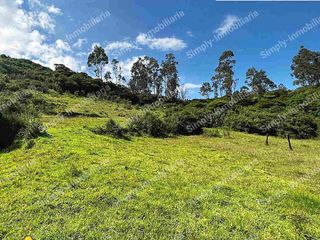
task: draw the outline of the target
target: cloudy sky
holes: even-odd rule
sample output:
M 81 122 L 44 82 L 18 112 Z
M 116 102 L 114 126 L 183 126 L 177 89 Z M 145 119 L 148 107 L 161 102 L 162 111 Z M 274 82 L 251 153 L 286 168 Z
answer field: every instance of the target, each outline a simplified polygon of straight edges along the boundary
M 253 66 L 264 69 L 276 83 L 284 83 L 287 87 L 292 88 L 292 79 L 290 75 L 290 66 L 292 57 L 296 54 L 301 45 L 314 50 L 319 50 L 320 3 L 312 2 L 291 3 L 281 2 L 217 2 L 213 0 L 192 1 L 188 0 L 168 0 L 159 1 L 137 0 L 67 0 L 0 0 L 0 54 L 4 53 L 12 57 L 31 59 L 36 62 L 52 68 L 55 63 L 62 63 L 76 71 L 85 71 L 90 73 L 86 66 L 86 59 L 94 44 L 99 44 L 105 48 L 110 58 L 118 58 L 125 72 L 126 77 L 129 78 L 131 65 L 140 56 L 148 55 L 156 58 L 161 62 L 166 53 L 173 52 L 179 62 L 179 70 L 181 82 L 189 89 L 189 97 L 199 97 L 199 86 L 202 82 L 209 81 L 217 64 L 220 54 L 225 50 L 230 49 L 234 51 L 237 62 L 235 70 L 239 88 L 244 83 L 246 70 Z

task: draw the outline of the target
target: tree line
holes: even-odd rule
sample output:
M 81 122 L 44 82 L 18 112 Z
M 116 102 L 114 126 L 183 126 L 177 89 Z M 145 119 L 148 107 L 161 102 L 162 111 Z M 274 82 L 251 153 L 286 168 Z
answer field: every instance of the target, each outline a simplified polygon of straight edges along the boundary
M 179 92 L 179 79 L 177 67 L 178 63 L 175 57 L 172 53 L 166 54 L 164 62 L 163 60 L 160 65 L 155 58 L 146 56 L 144 57 L 139 57 L 137 61 L 133 65 L 131 69 L 131 77 L 128 83 L 123 74 L 123 72 L 118 60 L 114 58 L 111 62 L 112 68 L 112 72 L 108 71 L 104 74 L 104 69 L 107 64 L 109 64 L 109 59 L 104 49 L 100 46 L 96 45 L 93 50 L 89 55 L 87 65 L 93 69 L 97 78 L 109 81 L 113 80 L 118 84 L 127 84 L 133 94 L 152 94 L 159 97 L 164 95 L 170 99 L 177 99 Z
M 237 90 L 237 79 L 234 79 L 234 68 L 236 61 L 234 58 L 234 53 L 230 50 L 228 50 L 223 52 L 219 59 L 218 66 L 215 68 L 213 77 L 211 78 L 211 82 L 204 82 L 200 89 L 200 94 L 205 97 L 209 98 L 211 93 L 213 93 L 215 98 L 224 96 L 231 97 Z M 292 75 L 295 79 L 293 83 L 294 85 L 307 86 L 320 86 L 320 52 L 316 51 L 312 51 L 302 46 L 297 55 L 293 58 L 291 67 Z M 247 70 L 246 75 L 245 86 L 240 87 L 240 91 L 250 91 L 260 95 L 278 88 L 279 89 L 286 89 L 283 84 L 276 85 L 273 80 L 271 80 L 263 69 L 258 70 L 254 67 L 252 67 Z
M 131 78 L 127 81 L 123 74 L 123 71 L 118 60 L 114 58 L 111 62 L 111 71 L 104 72 L 105 66 L 109 64 L 109 59 L 104 49 L 100 46 L 96 45 L 90 54 L 87 63 L 88 67 L 93 68 L 95 75 L 100 81 L 113 82 L 118 85 L 125 86 L 134 95 L 141 95 L 158 97 L 165 96 L 169 99 L 186 98 L 186 94 L 180 85 L 177 67 L 178 63 L 175 57 L 172 53 L 166 54 L 165 59 L 160 65 L 156 58 L 147 56 L 138 58 L 131 68 Z M 218 64 L 211 79 L 211 82 L 204 82 L 200 89 L 200 94 L 208 98 L 213 93 L 214 98 L 226 96 L 230 99 L 235 92 L 253 92 L 259 95 L 277 89 L 281 89 L 286 90 L 286 87 L 282 84 L 277 85 L 273 80 L 269 78 L 265 70 L 251 67 L 246 71 L 245 85 L 241 87 L 237 91 L 237 84 L 238 80 L 234 76 L 234 69 L 236 62 L 233 51 L 229 50 L 223 52 L 219 58 Z M 309 86 L 320 86 L 320 52 L 309 50 L 302 46 L 297 55 L 293 57 L 291 68 L 292 74 L 295 78 L 294 85 Z M 56 72 L 64 72 L 67 76 L 73 72 L 60 64 L 56 64 Z M 88 79 L 88 75 L 84 74 L 80 75 L 73 75 L 78 77 Z M 70 90 L 70 85 L 65 87 Z

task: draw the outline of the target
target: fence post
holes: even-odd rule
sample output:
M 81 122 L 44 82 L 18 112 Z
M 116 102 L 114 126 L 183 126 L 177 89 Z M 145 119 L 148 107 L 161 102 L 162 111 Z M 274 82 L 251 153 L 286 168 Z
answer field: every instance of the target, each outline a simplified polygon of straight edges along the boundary
M 289 146 L 289 148 L 292 152 L 293 150 L 291 143 L 290 136 L 291 135 L 287 134 L 287 138 Z

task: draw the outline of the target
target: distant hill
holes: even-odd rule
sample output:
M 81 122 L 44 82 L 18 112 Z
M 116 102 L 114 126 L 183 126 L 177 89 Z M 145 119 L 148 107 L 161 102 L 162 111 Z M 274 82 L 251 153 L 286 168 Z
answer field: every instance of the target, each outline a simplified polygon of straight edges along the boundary
M 175 126 L 175 133 L 184 135 L 201 134 L 203 128 L 221 127 L 235 130 L 264 135 L 268 134 L 280 136 L 290 135 L 297 138 L 311 138 L 319 136 L 320 122 L 320 89 L 316 87 L 302 87 L 295 90 L 280 89 L 258 95 L 250 92 L 237 92 L 233 94 L 232 98 L 224 97 L 213 99 L 197 99 L 185 101 L 160 102 L 153 107 L 164 113 L 165 122 Z M 83 97 L 92 94 L 100 98 L 113 101 L 123 101 L 129 104 L 137 104 L 141 105 L 154 103 L 158 99 L 153 95 L 134 94 L 125 86 L 112 83 L 93 78 L 85 73 L 77 73 L 61 65 L 54 71 L 28 60 L 16 59 L 0 55 L 0 92 L 5 93 L 9 96 L 13 92 L 18 92 L 32 87 L 37 91 L 44 93 L 54 92 L 59 94 L 68 93 Z
M 17 59 L 9 57 L 5 55 L 0 55 L 0 73 L 2 74 L 20 78 L 31 78 L 40 80 L 48 77 L 52 77 L 53 75 L 53 71 L 49 68 L 45 67 L 41 65 L 25 59 Z
M 104 96 L 110 100 L 121 101 L 123 100 L 131 102 L 133 104 L 145 104 L 154 102 L 156 98 L 152 95 L 138 95 L 132 94 L 128 88 L 122 85 L 118 85 L 111 82 L 104 82 L 99 79 L 92 78 L 92 77 L 85 73 L 78 73 L 73 71 L 62 65 L 64 69 L 67 69 L 68 74 L 66 74 L 62 71 L 56 70 L 55 71 L 29 60 L 12 58 L 5 55 L 0 55 L 0 90 L 12 92 L 24 90 L 32 87 L 32 88 L 42 92 L 48 92 L 50 89 L 62 93 L 66 92 L 82 96 L 86 96 L 89 94 L 101 94 L 101 92 L 106 92 L 108 93 Z

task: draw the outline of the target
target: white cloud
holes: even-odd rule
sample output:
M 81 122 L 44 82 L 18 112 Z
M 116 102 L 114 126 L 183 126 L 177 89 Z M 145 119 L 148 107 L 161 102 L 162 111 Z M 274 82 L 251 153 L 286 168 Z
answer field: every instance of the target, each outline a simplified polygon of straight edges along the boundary
M 42 6 L 44 5 L 39 1 L 41 0 L 29 0 L 29 3 L 31 7 Z
M 223 21 L 220 25 L 214 32 L 220 36 L 226 34 L 236 23 L 240 21 L 240 18 L 234 15 L 227 15 Z
M 62 10 L 59 8 L 53 5 L 47 6 L 49 5 L 44 4 L 39 0 L 28 0 L 30 7 L 34 9 L 45 11 L 49 13 L 56 14 L 56 15 L 60 15 L 62 14 Z M 15 0 L 18 2 L 23 2 L 23 0 Z
M 64 40 L 58 39 L 56 42 L 56 49 L 63 51 L 71 51 L 71 49 L 68 43 L 63 41 Z
M 38 23 L 41 28 L 45 30 L 49 30 L 50 32 L 54 32 L 55 26 L 55 21 L 50 17 L 48 13 L 44 12 L 40 12 L 38 15 Z
M 72 45 L 74 47 L 80 49 L 82 48 L 83 44 L 87 43 L 87 39 L 85 38 L 81 39 L 81 38 L 77 40 L 77 42 Z
M 108 44 L 106 44 L 108 45 L 104 48 L 108 51 L 120 50 L 135 49 L 142 49 L 140 48 L 134 44 L 127 41 L 115 41 L 117 42 L 112 42 Z
M 186 83 L 182 85 L 184 86 L 183 87 L 186 89 L 197 89 L 201 87 L 201 84 L 187 83 Z
M 62 14 L 62 13 L 61 9 L 56 7 L 53 5 L 49 6 L 48 5 L 47 10 L 48 12 L 54 14 L 58 15 Z
M 9 0 L 1 0 L 0 15 L 0 53 L 6 54 L 12 57 L 29 59 L 46 66 L 53 68 L 55 63 L 64 64 L 74 70 L 78 71 L 80 68 L 80 62 L 76 59 L 69 55 L 71 50 L 69 44 L 60 39 L 57 40 L 53 43 L 47 43 L 48 36 L 40 33 L 37 27 L 42 27 L 49 32 L 50 28 L 42 21 L 43 27 L 39 21 L 39 13 L 32 11 L 26 11 L 21 8 L 21 2 Z M 42 4 L 37 0 L 32 0 L 33 4 Z
M 150 48 L 164 51 L 173 50 L 175 51 L 180 50 L 186 47 L 187 46 L 185 42 L 183 40 L 175 38 L 176 37 L 157 38 L 148 38 L 146 34 L 139 34 L 136 39 L 137 43 L 141 44 L 142 45 L 146 45 Z
M 187 31 L 187 35 L 190 35 L 188 36 L 193 37 L 193 35 L 192 31 Z

